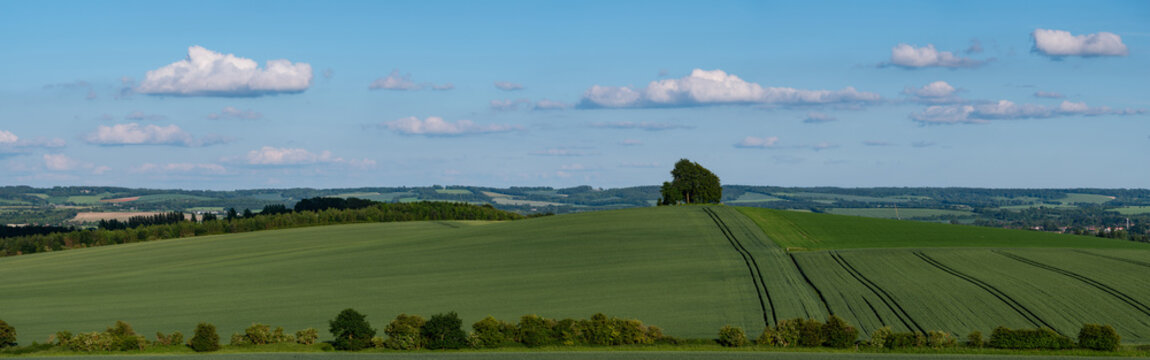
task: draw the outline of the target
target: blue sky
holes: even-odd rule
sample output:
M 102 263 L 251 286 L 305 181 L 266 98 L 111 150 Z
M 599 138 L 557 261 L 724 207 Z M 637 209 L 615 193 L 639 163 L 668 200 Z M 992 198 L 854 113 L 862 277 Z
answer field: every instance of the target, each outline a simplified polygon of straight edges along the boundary
M 993 1 L 741 2 L 443 2 L 151 2 L 0 2 L 0 185 L 90 185 L 208 189 L 440 185 L 613 187 L 660 184 L 680 157 L 700 162 L 729 184 L 800 186 L 1144 187 L 1150 175 L 1150 3 L 1142 1 L 1010 2 Z

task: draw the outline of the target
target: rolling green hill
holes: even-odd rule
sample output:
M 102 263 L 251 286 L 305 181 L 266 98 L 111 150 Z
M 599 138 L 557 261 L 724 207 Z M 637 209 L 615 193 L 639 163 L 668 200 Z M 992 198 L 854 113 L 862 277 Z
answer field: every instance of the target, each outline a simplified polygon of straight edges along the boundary
M 143 334 L 176 330 L 189 334 L 197 321 L 216 323 L 225 339 L 256 321 L 294 330 L 311 326 L 321 330 L 339 310 L 350 307 L 362 311 L 377 329 L 399 313 L 431 314 L 457 310 L 467 325 L 489 314 L 508 321 L 532 313 L 554 318 L 582 318 L 596 312 L 644 320 L 678 337 L 709 338 L 725 323 L 744 327 L 752 337 L 780 318 L 842 316 L 866 334 L 885 324 L 900 330 L 945 330 L 961 336 L 974 329 L 988 334 L 995 325 L 1018 327 L 1048 326 L 1073 336 L 1084 321 L 1115 324 L 1126 342 L 1150 343 L 1150 247 L 1144 244 L 1031 232 L 717 206 L 680 206 L 582 213 L 508 222 L 421 222 L 330 226 L 161 241 L 0 258 L 0 318 L 17 327 L 21 343 L 44 340 L 57 330 L 96 331 L 124 319 Z M 788 252 L 785 247 L 813 250 Z

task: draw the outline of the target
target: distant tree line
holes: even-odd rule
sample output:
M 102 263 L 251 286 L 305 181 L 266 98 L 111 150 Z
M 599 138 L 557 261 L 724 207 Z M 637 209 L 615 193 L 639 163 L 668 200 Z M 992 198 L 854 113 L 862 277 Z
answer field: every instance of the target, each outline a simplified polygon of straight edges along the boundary
M 101 219 L 98 223 L 98 228 L 106 230 L 117 230 L 132 229 L 143 226 L 161 225 L 177 223 L 182 221 L 186 221 L 185 216 L 182 212 L 168 212 L 164 213 L 151 215 L 132 216 L 126 221 L 120 221 L 116 219 Z
M 249 210 L 244 211 L 250 216 L 242 217 L 234 214 L 219 220 L 205 216 L 202 222 L 184 221 L 114 230 L 104 229 L 84 230 L 62 233 L 40 234 L 0 239 L 0 256 L 5 256 L 117 244 L 186 237 L 324 225 L 370 222 L 426 221 L 431 220 L 484 220 L 495 221 L 524 219 L 522 215 L 496 209 L 488 204 L 480 206 L 461 203 L 435 202 L 415 202 L 411 203 L 377 203 L 363 208 L 347 209 L 328 208 L 323 210 L 282 212 L 274 214 L 256 215 Z
M 6 226 L 0 225 L 0 238 L 5 238 L 26 236 L 35 235 L 44 235 L 54 233 L 71 232 L 76 230 L 75 227 L 69 226 L 36 225 L 18 226 Z

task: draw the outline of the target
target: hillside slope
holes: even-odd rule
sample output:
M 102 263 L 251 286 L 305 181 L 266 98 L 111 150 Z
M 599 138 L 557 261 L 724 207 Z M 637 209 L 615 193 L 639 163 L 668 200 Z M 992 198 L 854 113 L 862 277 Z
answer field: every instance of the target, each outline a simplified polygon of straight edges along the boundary
M 207 321 L 216 324 L 225 338 L 255 322 L 283 326 L 290 331 L 315 326 L 326 336 L 326 321 L 348 306 L 367 314 L 377 329 L 399 313 L 432 314 L 457 310 L 468 325 L 489 314 L 512 322 L 525 313 L 557 318 L 585 318 L 596 312 L 639 319 L 664 328 L 668 334 L 684 337 L 708 337 L 726 323 L 752 328 L 764 323 L 753 284 L 745 279 L 748 269 L 711 218 L 699 208 L 646 208 L 558 216 L 502 223 L 421 222 L 332 226 L 193 238 L 75 250 L 0 259 L 0 318 L 16 326 L 22 343 L 42 341 L 57 330 L 86 331 L 102 330 L 117 320 L 129 321 L 141 334 L 179 330 L 189 335 L 196 322 Z

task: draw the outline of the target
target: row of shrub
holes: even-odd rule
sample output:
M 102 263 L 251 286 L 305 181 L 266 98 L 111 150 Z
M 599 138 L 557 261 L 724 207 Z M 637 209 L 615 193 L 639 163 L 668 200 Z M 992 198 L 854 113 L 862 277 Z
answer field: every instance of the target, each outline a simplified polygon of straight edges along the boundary
M 472 333 L 464 331 L 461 320 L 455 312 L 436 314 L 427 319 L 417 315 L 400 314 L 384 328 L 385 338 L 376 336 L 376 331 L 367 321 L 365 316 L 351 309 L 347 309 L 330 322 L 334 348 L 342 350 L 359 350 L 367 348 L 383 348 L 397 350 L 482 348 L 495 348 L 507 346 L 519 346 L 534 347 L 554 345 L 598 345 L 602 346 L 644 344 L 679 341 L 663 334 L 661 328 L 645 325 L 639 320 L 615 318 L 599 313 L 587 319 L 549 319 L 534 315 L 523 315 L 516 324 L 499 320 L 489 316 L 471 325 Z
M 664 335 L 659 327 L 644 324 L 639 320 L 615 318 L 597 312 L 588 319 L 549 319 L 534 315 L 523 315 L 516 324 L 499 320 L 489 316 L 471 325 L 472 333 L 464 331 L 462 321 L 455 312 L 436 314 L 427 319 L 417 315 L 400 314 L 384 328 L 386 338 L 380 337 L 364 315 L 352 309 L 346 309 L 329 322 L 330 331 L 334 338 L 328 346 L 335 349 L 355 351 L 370 348 L 399 350 L 485 348 L 516 346 L 534 347 L 560 345 L 570 346 L 579 345 L 607 346 L 656 344 L 680 344 L 685 341 Z M 928 348 L 940 349 L 957 347 L 959 343 L 955 337 L 944 331 L 912 332 L 895 332 L 889 326 L 875 330 L 868 341 L 858 341 L 858 330 L 839 317 L 832 314 L 825 323 L 812 319 L 784 319 L 766 330 L 754 341 L 757 345 L 776 347 L 829 347 L 833 348 L 868 347 L 875 349 Z M 136 333 L 127 322 L 118 321 L 103 332 L 73 333 L 66 331 L 57 332 L 49 341 L 52 346 L 78 352 L 97 352 L 143 350 L 153 346 L 185 345 L 198 352 L 213 351 L 220 349 L 219 337 L 214 326 L 207 323 L 197 325 L 193 337 L 185 343 L 183 334 L 177 331 L 170 334 L 157 333 L 154 341 Z M 1116 352 L 1121 347 L 1121 337 L 1111 325 L 1084 324 L 1075 341 L 1048 328 L 1024 329 L 995 328 L 988 340 L 978 330 L 968 334 L 964 345 L 971 348 L 1026 349 L 1046 349 L 1057 350 L 1077 348 Z M 257 323 L 231 337 L 231 346 L 282 344 L 312 345 L 318 341 L 318 331 L 312 327 L 288 335 L 283 328 Z M 727 325 L 720 329 L 716 342 L 723 346 L 738 347 L 751 344 L 742 328 Z M 0 319 L 0 348 L 16 346 L 16 333 L 13 327 Z
M 767 328 L 754 342 L 759 345 L 778 347 L 818 347 L 847 348 L 853 346 L 864 346 L 876 349 L 929 348 L 939 349 L 958 347 L 958 340 L 951 334 L 943 331 L 913 332 L 895 332 L 888 326 L 875 330 L 868 341 L 857 341 L 858 330 L 836 315 L 830 315 L 826 323 L 813 319 L 792 319 L 779 321 L 775 326 Z M 985 347 L 1003 349 L 1042 349 L 1057 350 L 1078 348 L 1105 351 L 1117 351 L 1121 345 L 1121 337 L 1111 325 L 1084 324 L 1078 335 L 1077 342 L 1048 328 L 1026 329 L 1011 329 L 1001 326 L 994 329 L 989 339 L 985 339 L 980 331 L 973 331 L 967 337 L 965 346 L 978 348 Z M 719 330 L 717 342 L 723 346 L 734 347 L 750 345 L 743 329 L 728 325 Z

